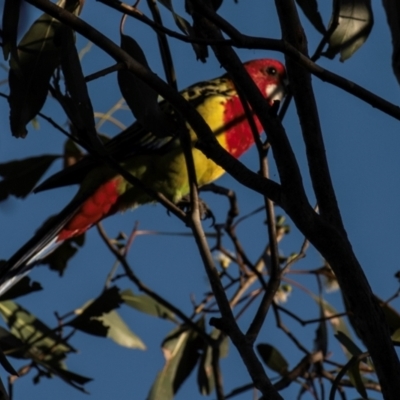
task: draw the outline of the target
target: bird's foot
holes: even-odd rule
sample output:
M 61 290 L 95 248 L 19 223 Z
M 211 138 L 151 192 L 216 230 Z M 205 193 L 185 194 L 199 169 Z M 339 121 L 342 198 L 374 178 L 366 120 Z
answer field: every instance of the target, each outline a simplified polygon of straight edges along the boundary
M 209 217 L 212 221 L 212 225 L 214 225 L 216 221 L 213 212 L 203 200 L 199 198 L 199 206 L 200 218 L 203 220 L 209 219 Z M 190 212 L 191 204 L 189 195 L 187 195 L 182 198 L 177 204 L 177 206 L 181 209 L 186 212 Z

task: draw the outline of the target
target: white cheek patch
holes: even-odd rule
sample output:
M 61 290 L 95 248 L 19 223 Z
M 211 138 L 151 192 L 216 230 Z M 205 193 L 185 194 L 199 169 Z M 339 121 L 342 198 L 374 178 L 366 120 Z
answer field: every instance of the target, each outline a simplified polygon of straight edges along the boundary
M 271 84 L 267 86 L 266 91 L 267 98 L 271 101 L 282 101 L 285 95 L 285 91 L 282 85 Z

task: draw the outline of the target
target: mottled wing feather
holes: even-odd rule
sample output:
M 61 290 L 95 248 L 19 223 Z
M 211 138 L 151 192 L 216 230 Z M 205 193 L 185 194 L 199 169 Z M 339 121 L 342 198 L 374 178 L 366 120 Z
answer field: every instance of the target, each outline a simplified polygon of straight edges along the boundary
M 151 132 L 147 131 L 144 127 L 136 122 L 106 143 L 105 146 L 111 156 L 120 162 L 124 161 L 135 155 L 164 154 L 180 144 L 177 136 L 173 136 L 159 137 Z M 51 176 L 33 190 L 35 193 L 59 187 L 67 186 L 81 183 L 89 172 L 100 163 L 91 157 L 87 156 L 76 164 L 65 169 Z M 233 93 L 233 88 L 225 77 L 223 77 L 206 82 L 202 82 L 191 86 L 181 93 L 183 97 L 189 101 L 195 108 L 204 103 L 204 99 L 214 96 L 221 96 L 230 97 Z M 166 113 L 174 114 L 174 110 L 167 102 L 162 101 L 161 106 Z

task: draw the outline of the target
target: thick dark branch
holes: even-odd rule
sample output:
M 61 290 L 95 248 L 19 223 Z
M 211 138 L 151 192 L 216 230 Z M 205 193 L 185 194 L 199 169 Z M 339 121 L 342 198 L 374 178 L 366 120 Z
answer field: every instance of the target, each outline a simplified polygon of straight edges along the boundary
M 314 187 L 323 219 L 330 222 L 330 227 L 318 239 L 313 231 L 312 236 L 306 235 L 331 265 L 337 277 L 345 298 L 356 318 L 356 328 L 365 345 L 369 350 L 375 365 L 376 371 L 382 386 L 382 391 L 386 399 L 394 399 L 398 397 L 400 386 L 398 379 L 400 375 L 400 365 L 396 354 L 391 343 L 389 331 L 382 312 L 374 298 L 371 289 L 347 239 L 346 233 L 343 226 L 331 183 L 314 100 L 312 94 L 311 83 L 308 74 L 306 74 L 288 59 L 288 68 L 293 80 L 294 94 L 297 99 L 296 104 L 303 131 L 303 135 L 307 148 L 307 155 Z M 306 42 L 293 0 L 281 0 L 276 3 L 282 26 L 283 34 L 286 39 L 292 42 L 302 50 L 306 51 Z M 336 232 L 329 232 L 333 227 Z M 395 379 L 397 384 L 392 384 Z
M 307 157 L 311 179 L 318 204 L 321 216 L 329 221 L 332 225 L 345 232 L 332 183 L 328 166 L 316 102 L 311 82 L 311 76 L 309 72 L 303 68 L 299 68 L 297 64 L 290 57 L 286 57 L 286 63 L 291 89 L 295 102 L 304 140 L 306 147 Z M 277 1 L 276 5 L 284 39 L 295 47 L 300 52 L 308 57 L 307 40 L 299 20 L 296 7 L 292 1 Z
M 387 399 L 396 399 L 400 390 L 400 365 L 390 339 L 390 334 L 381 309 L 374 298 L 370 287 L 360 265 L 353 252 L 351 245 L 343 231 L 315 213 L 309 211 L 309 205 L 302 195 L 301 179 L 298 174 L 297 166 L 289 145 L 285 137 L 283 129 L 280 129 L 267 118 L 268 112 L 252 100 L 257 98 L 257 94 L 252 92 L 253 86 L 230 49 L 226 46 L 214 46 L 215 52 L 220 61 L 234 77 L 236 82 L 246 93 L 249 102 L 259 118 L 267 132 L 273 149 L 284 192 L 282 206 L 299 229 L 310 241 L 329 263 L 337 276 L 340 286 L 354 316 L 358 332 L 370 352 L 372 358 L 385 395 Z M 214 39 L 220 37 L 215 31 L 213 24 L 207 21 L 204 30 Z M 206 9 L 208 14 L 216 14 L 199 1 L 195 1 L 201 13 Z

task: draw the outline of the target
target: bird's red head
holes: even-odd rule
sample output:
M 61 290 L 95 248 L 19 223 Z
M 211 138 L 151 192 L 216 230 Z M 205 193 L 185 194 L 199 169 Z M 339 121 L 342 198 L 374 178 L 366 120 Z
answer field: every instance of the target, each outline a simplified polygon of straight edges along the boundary
M 256 60 L 249 61 L 244 64 L 247 71 L 265 97 L 269 98 L 271 105 L 276 100 L 281 101 L 285 95 L 286 91 L 287 81 L 286 71 L 284 65 L 279 61 L 271 59 L 258 59 Z

